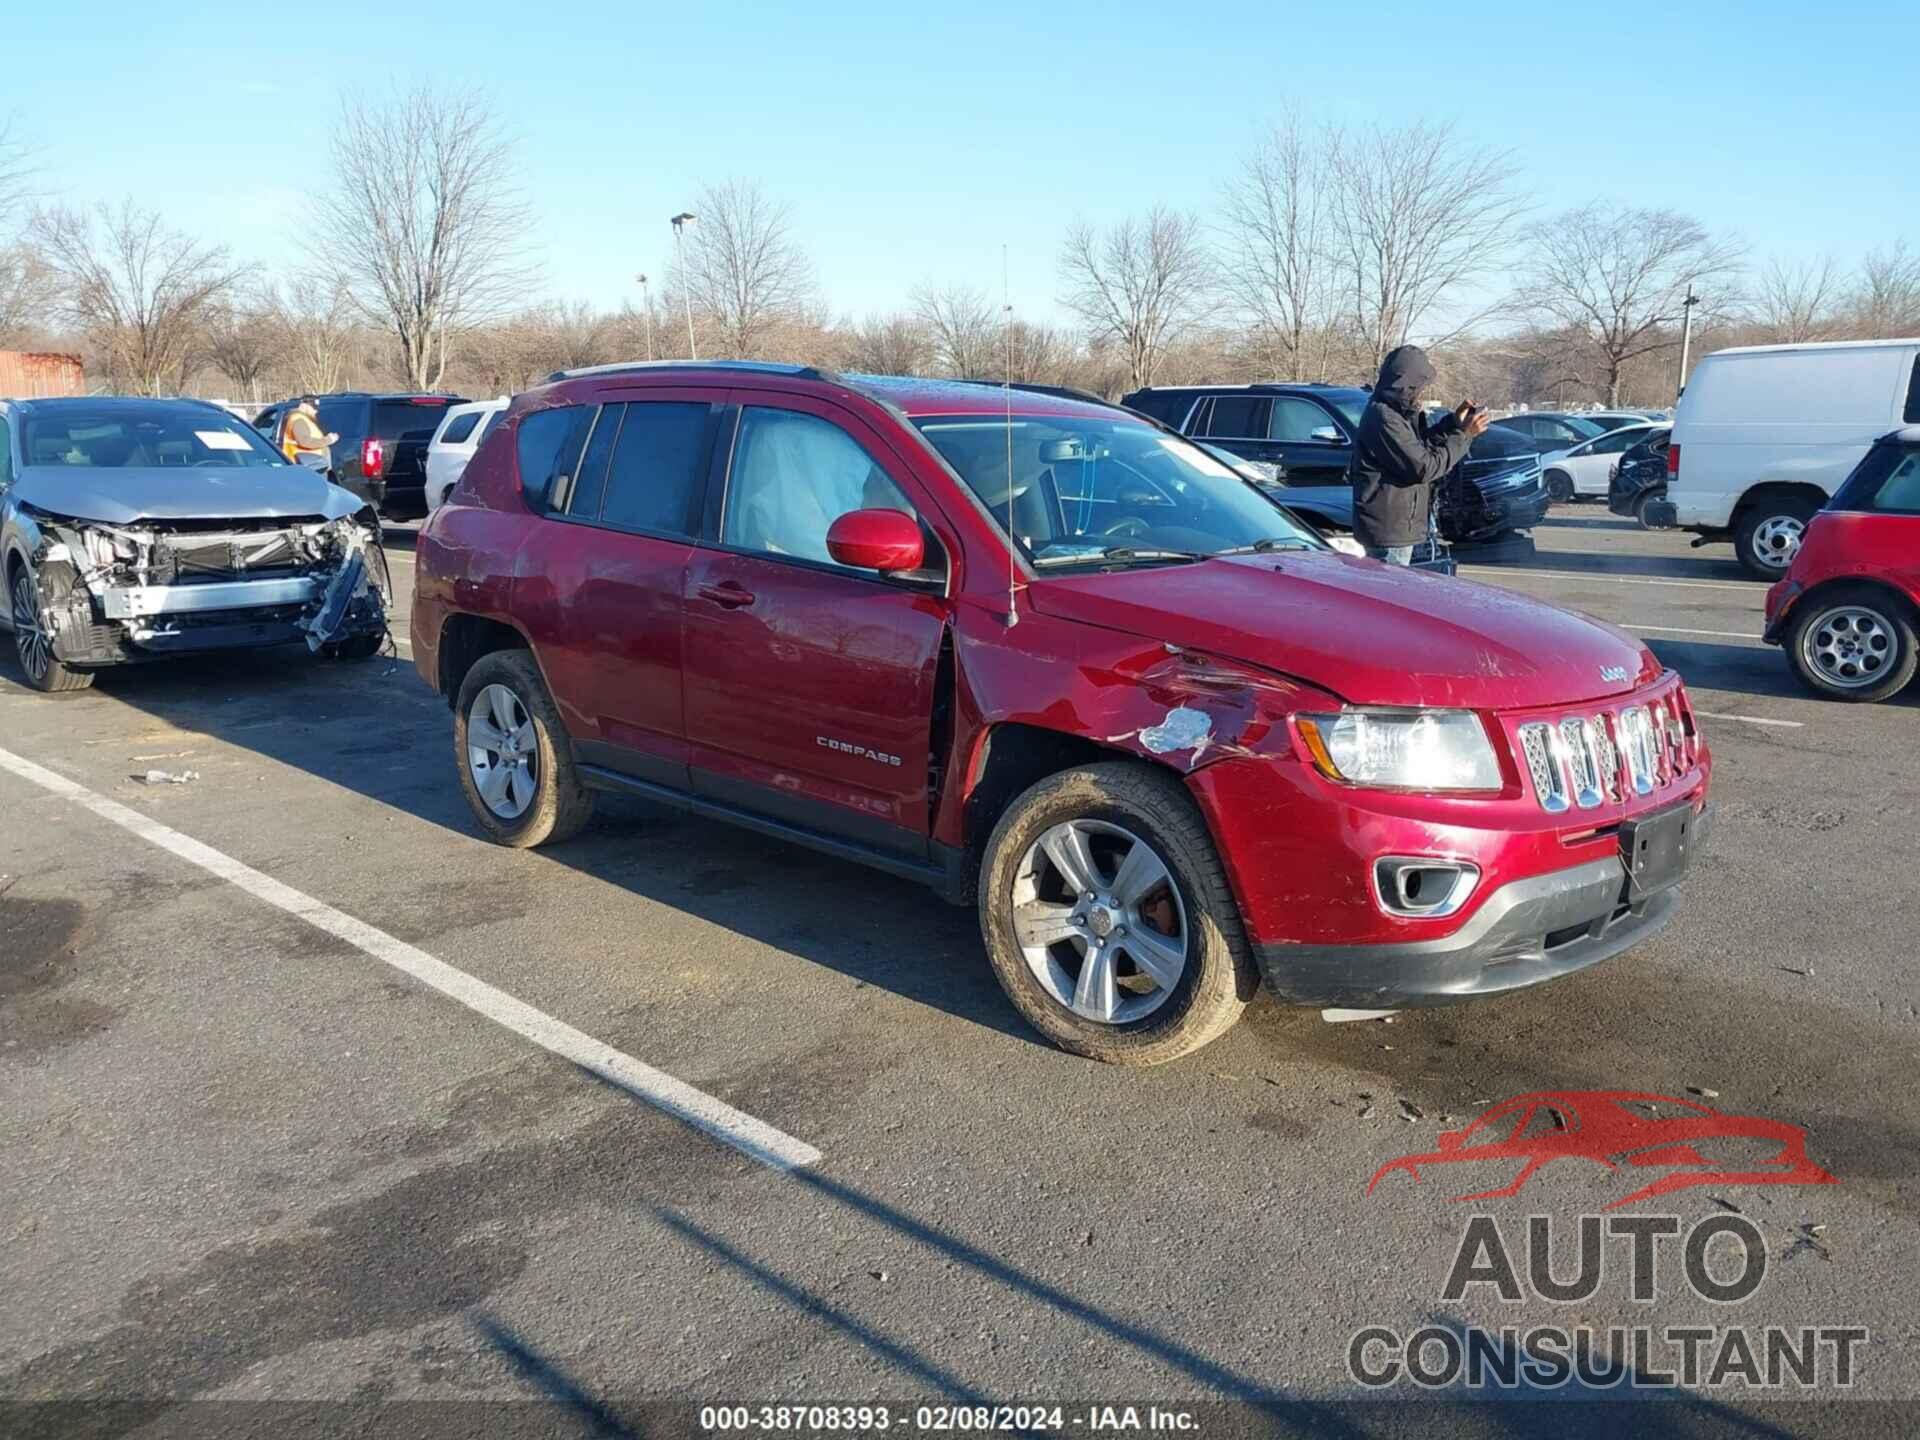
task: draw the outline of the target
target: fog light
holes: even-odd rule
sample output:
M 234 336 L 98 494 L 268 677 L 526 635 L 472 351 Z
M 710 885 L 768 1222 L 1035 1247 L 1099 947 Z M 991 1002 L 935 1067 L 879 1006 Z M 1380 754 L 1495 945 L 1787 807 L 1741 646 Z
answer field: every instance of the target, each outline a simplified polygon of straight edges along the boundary
M 1472 863 L 1420 857 L 1383 857 L 1375 862 L 1373 869 L 1377 902 L 1390 914 L 1408 918 L 1438 918 L 1457 912 L 1473 892 L 1481 872 Z

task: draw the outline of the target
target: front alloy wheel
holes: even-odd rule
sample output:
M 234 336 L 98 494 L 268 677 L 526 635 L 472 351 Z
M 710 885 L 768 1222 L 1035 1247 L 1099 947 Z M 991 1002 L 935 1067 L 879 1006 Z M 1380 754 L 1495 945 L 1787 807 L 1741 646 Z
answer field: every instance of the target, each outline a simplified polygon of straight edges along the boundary
M 539 785 L 538 748 L 531 715 L 519 697 L 503 684 L 488 684 L 475 695 L 469 710 L 467 729 L 467 760 L 475 789 L 494 816 L 509 822 L 518 820 L 534 801 Z
M 41 623 L 33 579 L 23 564 L 15 568 L 11 594 L 11 617 L 19 661 L 30 682 L 37 687 L 43 686 L 53 660 L 51 640 Z
M 1120 1025 L 1142 1020 L 1160 1008 L 1174 992 L 1186 970 L 1190 941 L 1184 905 L 1166 864 L 1146 840 L 1117 824 L 1080 818 L 1053 825 L 1029 846 L 1014 876 L 1013 928 L 1027 965 L 1049 996 L 1076 1015 L 1099 1024 Z

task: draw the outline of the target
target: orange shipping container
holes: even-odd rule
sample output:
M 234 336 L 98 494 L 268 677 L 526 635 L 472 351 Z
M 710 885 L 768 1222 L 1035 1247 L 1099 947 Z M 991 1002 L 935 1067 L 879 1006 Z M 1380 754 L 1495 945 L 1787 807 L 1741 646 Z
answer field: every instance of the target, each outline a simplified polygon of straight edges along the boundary
M 25 398 L 85 394 L 85 383 L 81 359 L 77 355 L 40 352 L 0 351 L 0 397 Z

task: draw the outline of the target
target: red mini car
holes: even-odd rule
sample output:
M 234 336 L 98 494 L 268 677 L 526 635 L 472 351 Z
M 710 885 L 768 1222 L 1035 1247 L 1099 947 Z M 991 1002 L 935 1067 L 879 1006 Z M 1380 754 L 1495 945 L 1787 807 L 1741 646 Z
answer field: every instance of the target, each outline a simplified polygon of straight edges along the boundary
M 1916 633 L 1920 628 L 1920 426 L 1910 426 L 1880 438 L 1808 526 L 1786 576 L 1771 587 L 1766 598 L 1766 640 L 1783 646 L 1794 671 L 1808 688 L 1824 696 L 1855 702 L 1885 701 L 1912 681 L 1920 662 Z
M 452 703 L 456 768 L 480 825 L 503 845 L 536 846 L 575 832 L 602 790 L 638 794 L 910 877 L 978 910 L 987 952 L 1011 1001 L 1042 1034 L 1083 1055 L 1146 1064 L 1190 1052 L 1231 1025 L 1262 980 L 1287 1002 L 1370 1009 L 1437 1003 L 1537 984 L 1617 953 L 1663 926 L 1701 834 L 1711 762 L 1679 679 L 1619 630 L 1505 591 L 1340 554 L 1187 439 L 1128 411 L 1055 394 L 958 382 L 838 376 L 791 365 L 671 363 L 567 372 L 515 399 L 420 537 L 412 632 L 417 668 Z

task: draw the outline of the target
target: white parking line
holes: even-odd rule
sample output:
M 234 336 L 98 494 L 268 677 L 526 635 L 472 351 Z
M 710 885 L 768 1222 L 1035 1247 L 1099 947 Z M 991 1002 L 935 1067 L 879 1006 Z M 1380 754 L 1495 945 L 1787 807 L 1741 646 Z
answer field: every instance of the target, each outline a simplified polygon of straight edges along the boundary
M 673 1077 L 627 1055 L 435 957 L 308 896 L 130 808 L 97 795 L 74 782 L 1 748 L 0 768 L 79 806 L 414 978 L 527 1039 L 760 1162 L 783 1172 L 810 1165 L 823 1158 L 820 1151 Z
M 1695 714 L 1702 717 L 1769 727 L 1794 728 L 1803 728 L 1805 722 L 1749 716 L 1700 710 L 1696 708 Z
M 1618 623 L 1624 628 L 1632 630 L 1677 633 L 1757 640 L 1765 638 L 1760 634 L 1748 632 L 1734 632 L 1688 627 L 1665 626 L 1626 621 Z
M 1462 572 L 1470 570 L 1489 575 L 1509 575 L 1567 581 L 1604 581 L 1612 583 L 1632 583 L 1683 588 L 1717 588 L 1751 593 L 1763 587 L 1766 582 L 1722 582 L 1694 581 L 1576 571 L 1546 571 L 1462 564 L 1459 568 Z

